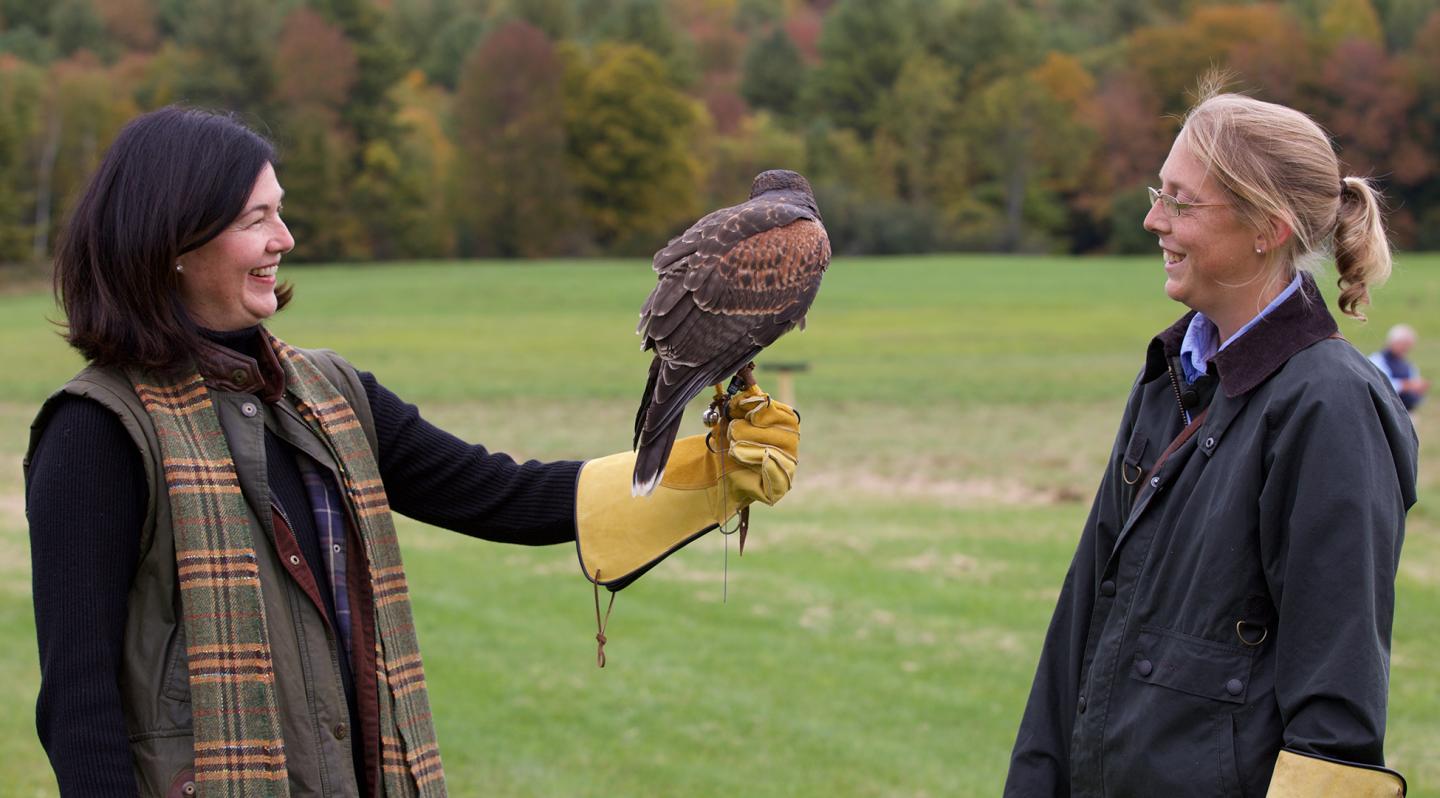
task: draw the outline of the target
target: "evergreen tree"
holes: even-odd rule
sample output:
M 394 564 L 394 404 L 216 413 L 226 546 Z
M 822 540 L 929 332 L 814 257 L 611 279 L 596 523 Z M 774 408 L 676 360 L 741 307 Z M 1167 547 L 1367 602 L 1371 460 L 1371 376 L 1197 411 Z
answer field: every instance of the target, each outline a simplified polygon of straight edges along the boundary
M 740 93 L 752 107 L 768 109 L 785 116 L 793 111 L 805 78 L 805 67 L 798 49 L 785 30 L 777 28 L 768 34 L 753 40 L 745 56 Z
M 271 100 L 275 84 L 273 61 L 282 21 L 288 10 L 288 4 L 259 0 L 190 0 L 175 12 L 176 42 L 195 54 L 196 68 L 181 75 L 178 83 L 181 94 L 187 102 L 230 110 L 261 120 L 273 119 Z
M 825 18 L 819 44 L 821 63 L 810 72 L 806 88 L 809 108 L 813 113 L 827 117 L 839 126 L 853 128 L 868 137 L 879 120 L 877 109 L 880 99 L 890 88 L 917 42 L 917 34 L 914 28 L 916 5 L 912 0 L 840 0 Z

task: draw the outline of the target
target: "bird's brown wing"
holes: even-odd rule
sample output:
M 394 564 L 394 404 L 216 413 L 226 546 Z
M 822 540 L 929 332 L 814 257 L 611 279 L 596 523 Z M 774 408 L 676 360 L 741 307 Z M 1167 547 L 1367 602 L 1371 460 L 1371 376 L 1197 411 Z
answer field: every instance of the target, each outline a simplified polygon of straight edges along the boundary
M 646 337 L 645 349 L 668 339 L 696 309 L 726 315 L 759 315 L 784 312 L 800 303 L 800 317 L 809 305 L 830 258 L 830 247 L 823 227 L 809 210 L 787 202 L 762 198 L 706 215 L 655 255 L 653 266 L 660 279 L 642 308 L 638 332 Z
M 655 349 L 660 362 L 636 420 L 636 445 L 641 446 L 677 421 L 686 403 L 708 385 L 725 380 L 786 331 L 803 322 L 830 259 L 830 246 L 822 224 L 805 208 L 764 198 L 708 215 L 656 255 L 655 265 L 661 279 L 643 307 L 639 331 L 645 336 L 645 348 Z

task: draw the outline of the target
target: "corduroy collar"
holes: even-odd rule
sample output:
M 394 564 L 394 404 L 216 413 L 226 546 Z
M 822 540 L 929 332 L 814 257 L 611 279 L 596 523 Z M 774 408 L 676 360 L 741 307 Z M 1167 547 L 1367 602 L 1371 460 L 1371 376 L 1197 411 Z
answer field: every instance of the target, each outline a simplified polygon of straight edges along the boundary
M 283 370 L 273 349 L 267 345 L 261 325 L 231 334 L 202 331 L 198 369 L 209 385 L 220 390 L 255 394 L 265 403 L 274 403 L 284 395 L 285 379 Z M 259 344 L 253 348 L 258 357 L 252 357 L 232 347 L 242 340 L 247 344 L 253 340 Z
M 1301 288 L 1256 325 L 1214 356 L 1211 361 L 1219 374 L 1221 389 L 1227 397 L 1232 398 L 1248 393 L 1267 379 L 1294 355 L 1313 344 L 1338 333 L 1336 321 L 1326 307 L 1312 276 L 1303 273 Z M 1182 341 L 1195 312 L 1191 310 L 1152 340 L 1148 349 L 1144 381 L 1149 382 L 1165 372 L 1170 358 L 1179 356 Z

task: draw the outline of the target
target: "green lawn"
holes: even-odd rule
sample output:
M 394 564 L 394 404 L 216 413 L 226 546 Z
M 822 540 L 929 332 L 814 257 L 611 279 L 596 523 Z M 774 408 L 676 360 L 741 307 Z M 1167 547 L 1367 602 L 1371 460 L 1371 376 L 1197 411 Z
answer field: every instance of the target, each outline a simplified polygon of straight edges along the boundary
M 728 602 L 721 601 L 726 561 L 723 537 L 703 539 L 620 594 L 609 631 L 608 668 L 595 669 L 592 597 L 568 547 L 528 549 L 485 543 L 402 520 L 416 613 L 452 794 L 509 796 L 961 796 L 998 794 L 1044 628 L 1146 342 L 1181 310 L 1164 298 L 1159 259 L 924 258 L 840 259 L 832 267 L 805 332 L 782 339 L 768 357 L 810 363 L 796 385 L 806 433 L 798 487 L 779 509 L 758 508 L 743 561 L 729 551 Z M 293 344 L 336 348 L 452 432 L 524 458 L 591 457 L 625 448 L 647 363 L 632 329 L 654 274 L 639 261 L 286 268 L 298 297 L 272 327 Z M 0 782 L 6 795 L 49 795 L 55 790 L 32 724 L 37 675 L 19 462 L 36 405 L 80 365 L 44 320 L 57 315 L 45 290 L 0 285 L 0 632 L 15 643 L 0 652 Z M 1399 583 L 1387 752 L 1410 779 L 1412 796 L 1440 796 L 1440 527 L 1436 407 L 1427 406 L 1416 421 L 1422 438 L 1421 503 L 1412 511 Z M 1391 323 L 1404 320 L 1419 328 L 1421 371 L 1440 373 L 1440 256 L 1403 258 L 1365 325 L 1342 321 L 1342 331 L 1366 352 L 1375 349 Z

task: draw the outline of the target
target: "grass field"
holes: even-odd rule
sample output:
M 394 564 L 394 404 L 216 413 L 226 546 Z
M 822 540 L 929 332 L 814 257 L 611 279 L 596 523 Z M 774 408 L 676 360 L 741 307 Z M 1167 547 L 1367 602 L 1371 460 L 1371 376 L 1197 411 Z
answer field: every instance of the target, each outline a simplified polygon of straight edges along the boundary
M 728 602 L 721 603 L 725 542 L 716 534 L 696 543 L 619 595 L 609 633 L 609 667 L 595 669 L 592 597 L 568 547 L 525 549 L 480 542 L 401 519 L 400 527 L 451 792 L 463 796 L 982 796 L 998 794 L 1046 623 L 1147 340 L 1182 310 L 1164 298 L 1158 259 L 926 258 L 840 259 L 832 267 L 805 332 L 782 339 L 769 356 L 811 365 L 796 386 L 806 434 L 798 486 L 780 508 L 756 510 L 744 560 L 729 551 Z M 633 333 L 636 312 L 654 277 L 640 261 L 526 265 L 451 263 L 286 269 L 298 297 L 272 327 L 293 344 L 335 348 L 454 433 L 522 457 L 579 459 L 624 449 L 647 362 Z M 33 727 L 36 663 L 20 467 L 28 423 L 40 401 L 80 366 L 44 320 L 56 314 L 44 288 L 0 287 L 0 633 L 11 642 L 0 655 L 0 794 L 51 795 L 55 788 Z M 1399 580 L 1387 753 L 1419 797 L 1440 793 L 1440 512 L 1440 452 L 1433 440 L 1439 411 L 1431 404 L 1416 418 L 1422 442 L 1420 503 L 1412 510 Z M 1403 258 L 1365 325 L 1342 321 L 1342 331 L 1366 352 L 1377 348 L 1389 324 L 1403 319 L 1419 328 L 1421 371 L 1440 375 L 1440 256 Z

